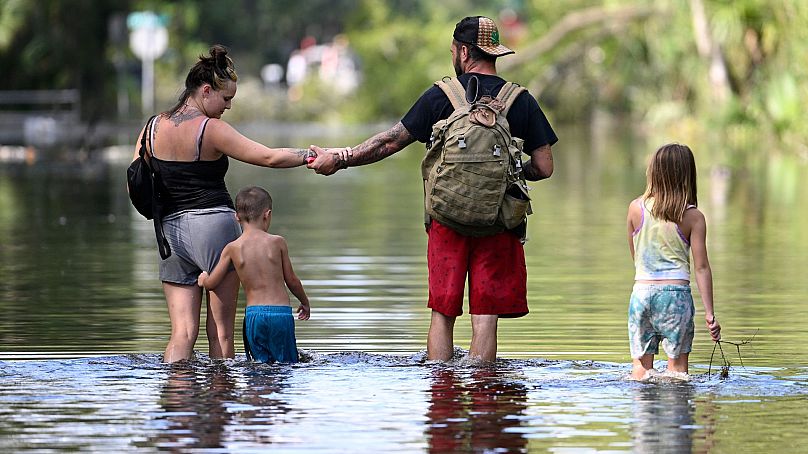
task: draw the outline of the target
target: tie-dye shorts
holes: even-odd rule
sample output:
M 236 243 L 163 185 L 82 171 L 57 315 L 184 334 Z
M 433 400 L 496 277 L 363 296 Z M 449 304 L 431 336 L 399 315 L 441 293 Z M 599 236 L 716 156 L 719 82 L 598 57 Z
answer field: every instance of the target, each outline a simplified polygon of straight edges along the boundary
M 628 314 L 628 326 L 631 355 L 635 360 L 647 354 L 658 354 L 660 340 L 668 358 L 676 358 L 681 354 L 691 352 L 694 335 L 694 305 L 690 287 L 686 285 L 660 285 L 635 283 L 630 299 Z

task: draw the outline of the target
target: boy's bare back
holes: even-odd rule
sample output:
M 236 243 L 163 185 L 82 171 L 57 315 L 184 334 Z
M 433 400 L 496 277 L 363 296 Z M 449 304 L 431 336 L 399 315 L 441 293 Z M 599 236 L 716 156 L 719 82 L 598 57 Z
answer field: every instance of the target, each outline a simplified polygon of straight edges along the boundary
M 196 284 L 212 292 L 228 275 L 232 264 L 245 291 L 247 306 L 290 306 L 290 300 L 287 289 L 301 302 L 296 311 L 298 320 L 308 320 L 310 316 L 310 304 L 300 279 L 296 276 L 291 263 L 286 242 L 283 237 L 268 233 L 271 220 L 272 199 L 264 189 L 257 187 L 248 187 L 240 191 L 236 198 L 237 211 L 236 216 L 242 228 L 241 236 L 224 247 L 219 261 L 211 272 L 201 271 Z
M 222 253 L 229 255 L 245 291 L 247 306 L 260 305 L 290 305 L 290 300 L 286 290 L 287 280 L 294 275 L 291 268 L 286 241 L 283 237 L 255 229 L 248 229 L 236 240 L 227 245 Z

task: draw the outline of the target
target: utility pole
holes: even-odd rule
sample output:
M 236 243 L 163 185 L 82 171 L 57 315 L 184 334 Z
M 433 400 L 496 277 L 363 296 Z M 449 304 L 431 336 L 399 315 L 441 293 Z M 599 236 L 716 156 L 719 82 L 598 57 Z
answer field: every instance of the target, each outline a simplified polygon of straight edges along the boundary
M 142 110 L 144 115 L 150 115 L 154 110 L 154 61 L 164 53 L 168 44 L 168 34 L 165 24 L 168 19 L 164 16 L 159 16 L 151 11 L 144 11 L 130 13 L 127 18 L 127 25 L 130 30 L 129 44 L 133 52 L 142 62 Z

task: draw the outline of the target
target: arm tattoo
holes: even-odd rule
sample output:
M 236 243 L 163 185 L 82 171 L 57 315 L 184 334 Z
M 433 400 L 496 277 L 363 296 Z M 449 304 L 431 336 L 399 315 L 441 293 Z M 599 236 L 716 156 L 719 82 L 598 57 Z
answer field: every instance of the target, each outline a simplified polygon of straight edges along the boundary
M 331 154 L 332 160 L 336 169 L 343 169 L 348 168 L 348 160 L 342 160 L 339 155 L 335 154 Z
M 537 181 L 541 179 L 537 171 L 532 164 L 528 162 L 527 165 L 523 166 L 523 171 L 525 179 L 529 181 Z
M 300 148 L 294 149 L 296 148 L 283 148 L 283 150 L 294 155 L 302 160 L 305 165 L 307 163 L 306 159 L 310 157 L 317 157 L 316 153 L 308 149 Z
M 396 153 L 415 141 L 415 140 L 401 122 L 399 122 L 388 130 L 380 133 L 353 148 L 353 156 L 348 160 L 347 165 L 354 166 L 369 164 L 383 159 Z
M 527 165 L 523 166 L 523 172 L 526 180 L 531 181 L 537 181 L 549 178 L 549 175 L 544 175 L 539 168 L 535 167 L 532 163 L 532 155 L 531 157 L 531 161 L 528 161 Z M 539 153 L 550 147 L 546 145 L 537 149 L 532 153 Z M 552 154 L 548 154 L 547 159 L 550 161 L 553 161 Z

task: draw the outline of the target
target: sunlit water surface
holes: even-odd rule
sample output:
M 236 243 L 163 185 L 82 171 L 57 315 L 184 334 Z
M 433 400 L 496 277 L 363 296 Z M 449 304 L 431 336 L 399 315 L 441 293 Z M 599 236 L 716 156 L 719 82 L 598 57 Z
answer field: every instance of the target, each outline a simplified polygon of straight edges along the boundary
M 413 146 L 387 161 L 324 178 L 301 169 L 269 170 L 232 162 L 227 182 L 232 194 L 249 183 L 265 186 L 274 197 L 272 232 L 286 237 L 293 263 L 312 301 L 312 320 L 295 325 L 305 362 L 291 366 L 246 363 L 237 327 L 236 360 L 210 361 L 203 329 L 194 361 L 176 366 L 160 363 L 170 327 L 159 282 L 152 227 L 130 208 L 123 183 L 124 164 L 4 166 L 0 179 L 0 451 L 40 450 L 153 451 L 159 449 L 224 452 L 265 450 L 333 452 L 798 452 L 808 438 L 803 421 L 808 415 L 807 298 L 808 215 L 805 165 L 777 156 L 764 168 L 725 172 L 695 146 L 700 172 L 700 206 L 708 220 L 708 244 L 715 282 L 716 308 L 726 342 L 718 351 L 698 322 L 689 381 L 662 376 L 645 383 L 631 382 L 625 317 L 632 275 L 625 230 L 626 204 L 643 190 L 645 158 L 657 144 L 590 136 L 589 131 L 561 130 L 553 179 L 533 184 L 534 209 L 526 249 L 531 313 L 524 318 L 499 322 L 499 361 L 485 368 L 463 360 L 470 333 L 467 315 L 459 319 L 455 330 L 456 358 L 447 364 L 427 363 L 424 351 L 429 318 L 419 168 L 422 147 Z M 268 144 L 301 145 L 318 140 L 269 138 Z M 719 376 L 725 361 L 730 363 L 728 377 Z M 703 314 L 696 290 L 697 318 Z

